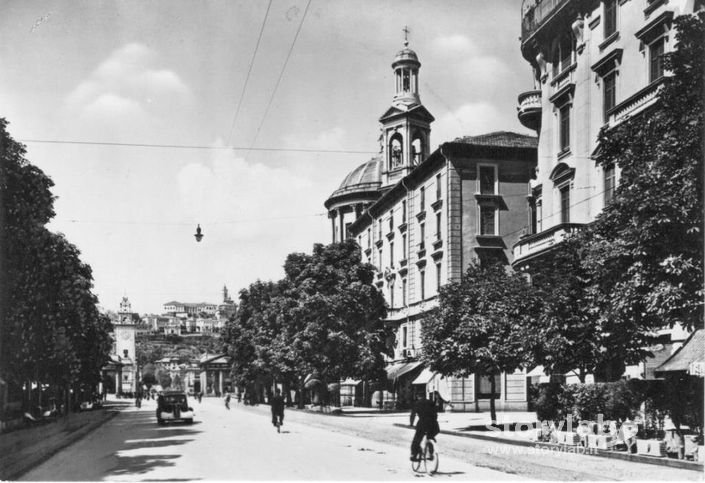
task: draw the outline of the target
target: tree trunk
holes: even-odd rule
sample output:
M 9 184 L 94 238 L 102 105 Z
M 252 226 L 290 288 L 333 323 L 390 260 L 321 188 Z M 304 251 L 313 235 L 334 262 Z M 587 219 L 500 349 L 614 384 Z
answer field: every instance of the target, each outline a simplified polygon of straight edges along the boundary
M 490 404 L 491 420 L 493 425 L 495 425 L 497 421 L 496 412 L 495 401 L 496 383 L 493 372 L 490 376 L 490 389 L 491 395 L 490 400 Z

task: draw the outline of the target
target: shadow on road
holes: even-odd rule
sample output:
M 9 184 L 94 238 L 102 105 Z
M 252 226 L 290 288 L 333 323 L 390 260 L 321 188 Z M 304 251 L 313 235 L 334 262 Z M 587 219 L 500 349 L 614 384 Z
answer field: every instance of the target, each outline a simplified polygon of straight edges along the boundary
M 180 457 L 180 455 L 145 455 L 141 456 L 127 457 L 117 456 L 118 463 L 115 468 L 110 471 L 110 475 L 121 475 L 140 474 L 148 472 L 155 468 L 160 467 L 174 466 L 176 464 L 172 460 Z
M 107 473 L 107 479 L 112 479 L 112 477 L 144 474 L 159 468 L 172 467 L 176 465 L 176 460 L 182 456 L 178 447 L 193 441 L 195 436 L 202 432 L 196 428 L 197 424 L 175 423 L 162 426 L 157 425 L 156 418 L 154 412 L 149 410 L 141 410 L 130 412 L 123 412 L 117 425 L 129 428 L 123 435 L 124 440 L 115 455 L 116 463 Z M 148 454 L 155 448 L 163 449 L 173 448 L 159 454 Z M 177 481 L 170 478 L 168 481 Z M 157 479 L 148 481 L 160 481 Z
M 191 481 L 196 481 L 203 480 L 200 478 L 190 478 L 174 479 L 171 478 L 167 479 L 144 479 L 140 481 L 147 482 L 159 482 L 166 481 L 170 482 Z

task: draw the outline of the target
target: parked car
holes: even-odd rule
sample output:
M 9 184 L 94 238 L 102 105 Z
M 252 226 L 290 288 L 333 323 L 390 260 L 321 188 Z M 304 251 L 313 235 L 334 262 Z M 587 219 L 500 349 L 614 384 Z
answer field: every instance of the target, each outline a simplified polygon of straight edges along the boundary
M 166 391 L 159 394 L 157 400 L 156 416 L 158 425 L 162 425 L 167 421 L 183 421 L 190 424 L 193 423 L 194 413 L 193 408 L 188 405 L 188 399 L 186 393 L 182 391 Z

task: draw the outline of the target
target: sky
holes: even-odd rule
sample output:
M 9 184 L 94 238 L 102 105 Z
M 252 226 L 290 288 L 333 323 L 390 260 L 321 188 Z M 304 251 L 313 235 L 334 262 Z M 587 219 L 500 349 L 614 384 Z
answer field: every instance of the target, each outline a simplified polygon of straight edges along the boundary
M 516 119 L 517 94 L 533 88 L 531 69 L 520 53 L 520 0 L 180 0 L 48 1 L 3 0 L 0 21 L 0 116 L 8 120 L 10 135 L 27 146 L 27 159 L 53 179 L 56 215 L 48 229 L 62 234 L 81 251 L 81 259 L 93 268 L 94 292 L 102 308 L 116 311 L 123 296 L 129 297 L 134 313 L 160 313 L 166 301 L 221 303 L 224 285 L 236 300 L 238 292 L 257 280 L 282 279 L 284 258 L 291 252 L 311 253 L 314 243 L 331 243 L 331 229 L 323 203 L 351 170 L 378 153 L 379 118 L 391 104 L 394 88 L 391 62 L 404 43 L 404 26 L 421 63 L 419 92 L 422 103 L 436 118 L 431 131 L 431 149 L 456 137 L 502 130 L 531 134 Z M 199 223 L 205 238 L 198 244 L 193 236 Z

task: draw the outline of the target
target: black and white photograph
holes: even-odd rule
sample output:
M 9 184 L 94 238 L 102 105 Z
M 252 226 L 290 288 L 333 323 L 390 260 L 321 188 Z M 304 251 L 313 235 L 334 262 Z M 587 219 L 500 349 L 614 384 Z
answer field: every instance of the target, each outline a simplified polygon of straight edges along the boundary
M 598 481 L 702 481 L 705 477 L 704 415 L 705 341 L 705 0 L 0 0 L 0 481 Z

